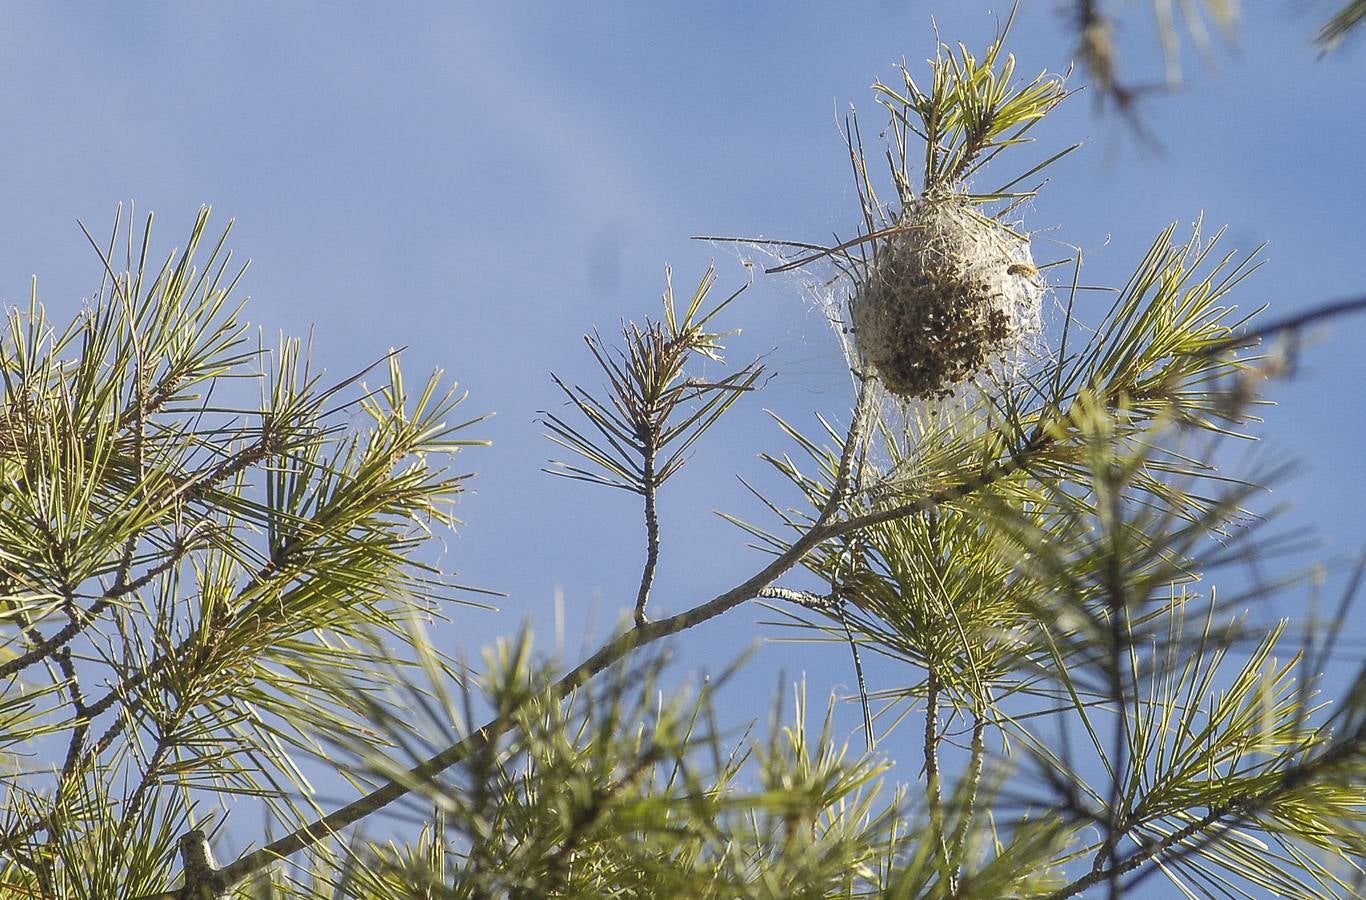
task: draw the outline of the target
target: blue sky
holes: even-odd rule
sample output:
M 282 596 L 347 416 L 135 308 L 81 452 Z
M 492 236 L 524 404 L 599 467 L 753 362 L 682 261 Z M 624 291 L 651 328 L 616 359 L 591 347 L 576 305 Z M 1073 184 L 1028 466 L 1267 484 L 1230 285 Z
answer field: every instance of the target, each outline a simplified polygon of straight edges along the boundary
M 553 596 L 563 595 L 571 656 L 586 628 L 601 637 L 633 595 L 643 548 L 633 499 L 540 474 L 552 452 L 535 414 L 559 401 L 548 374 L 593 379 L 580 334 L 654 312 L 668 262 L 680 289 L 692 285 L 714 259 L 727 293 L 748 277 L 729 250 L 688 240 L 699 232 L 820 239 L 854 230 L 858 211 L 835 118 L 853 101 L 876 122 L 869 85 L 904 58 L 914 67 L 933 52 L 932 14 L 943 37 L 981 48 L 997 24 L 988 4 L 883 1 L 878 3 L 496 4 L 8 4 L 0 42 L 0 116 L 6 124 L 0 180 L 0 301 L 24 302 L 32 274 L 57 319 L 74 312 L 100 273 L 76 221 L 105 232 L 120 200 L 157 213 L 162 247 L 180 241 L 200 203 L 237 222 L 233 247 L 251 260 L 249 318 L 268 332 L 314 333 L 315 361 L 341 376 L 398 345 L 413 376 L 439 366 L 471 391 L 469 410 L 498 412 L 481 430 L 496 446 L 469 452 L 462 464 L 480 472 L 444 561 L 465 581 L 508 592 L 500 614 L 459 610 L 445 639 L 471 653 L 530 618 L 549 642 Z M 1085 248 L 1090 283 L 1120 283 L 1167 222 L 1227 224 L 1230 246 L 1269 244 L 1267 266 L 1238 291 L 1238 305 L 1283 314 L 1364 290 L 1366 253 L 1361 236 L 1366 55 L 1356 44 L 1320 62 L 1308 44 L 1325 4 L 1251 4 L 1236 47 L 1220 49 L 1213 72 L 1185 47 L 1186 88 L 1143 108 L 1164 149 L 1143 148 L 1120 120 L 1098 114 L 1086 93 L 1072 99 L 1039 130 L 1040 153 L 1085 139 L 1026 214 L 1040 260 L 1066 254 L 1056 240 Z M 766 353 L 777 378 L 718 429 L 663 496 L 664 550 L 656 610 L 678 610 L 746 576 L 760 559 L 713 510 L 762 516 L 734 476 L 767 477 L 755 454 L 781 444 L 763 409 L 812 426 L 814 413 L 845 414 L 848 389 L 832 334 L 790 281 L 762 278 L 730 314 L 744 330 L 732 355 Z M 1275 459 L 1299 459 L 1298 475 L 1276 495 L 1291 504 L 1287 523 L 1315 527 L 1326 559 L 1357 551 L 1366 532 L 1366 505 L 1356 472 L 1361 455 L 1366 320 L 1336 323 L 1308 353 L 1294 381 L 1274 387 L 1264 449 Z M 728 704 L 735 717 L 765 716 L 778 672 L 809 677 L 813 698 L 853 683 L 843 648 L 766 643 Z M 1067 69 L 1072 42 L 1053 3 L 1026 0 L 1012 45 L 1023 71 Z M 771 615 L 746 607 L 680 643 L 682 666 L 721 666 L 775 630 L 756 624 Z M 1158 47 L 1145 4 L 1134 4 L 1120 41 L 1135 79 L 1160 75 Z

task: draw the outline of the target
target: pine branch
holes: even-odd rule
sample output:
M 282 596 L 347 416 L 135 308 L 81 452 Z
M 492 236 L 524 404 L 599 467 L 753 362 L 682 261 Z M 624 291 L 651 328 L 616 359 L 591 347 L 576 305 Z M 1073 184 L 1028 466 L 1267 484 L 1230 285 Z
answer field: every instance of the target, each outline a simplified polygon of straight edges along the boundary
M 875 403 L 876 385 L 870 380 L 861 380 L 852 423 L 846 435 L 837 477 L 831 494 L 810 532 L 744 582 L 685 612 L 629 629 L 613 638 L 553 685 L 551 699 L 562 699 L 635 650 L 708 621 L 755 597 L 758 593 L 798 563 L 812 548 L 832 536 L 829 525 L 846 499 L 856 452 L 866 438 Z M 227 885 L 234 886 L 258 871 L 309 846 L 326 839 L 408 794 L 415 785 L 430 783 L 437 775 L 475 753 L 483 752 L 512 725 L 511 715 L 503 715 L 486 723 L 474 733 L 410 769 L 402 780 L 392 780 L 361 798 L 229 864 L 219 872 Z
M 935 664 L 931 661 L 927 667 L 926 679 L 925 718 L 922 745 L 923 761 L 926 780 L 926 801 L 929 811 L 931 839 L 936 843 L 935 851 L 938 858 L 939 876 L 950 897 L 957 893 L 955 868 L 950 854 L 949 839 L 944 814 L 939 759 L 939 732 L 940 682 Z
M 1221 835 L 1244 824 L 1285 796 L 1312 783 L 1346 764 L 1358 761 L 1366 754 L 1366 727 L 1336 742 L 1328 749 L 1311 759 L 1291 767 L 1283 772 L 1277 784 L 1263 791 L 1216 806 L 1184 827 L 1148 844 L 1114 864 L 1088 873 L 1049 895 L 1049 900 L 1064 900 L 1103 882 L 1109 882 L 1153 860 L 1168 863 L 1197 852 L 1202 848 L 1217 842 Z M 1153 872 L 1155 867 L 1123 885 L 1122 892 L 1131 889 Z
M 660 550 L 659 521 L 656 505 L 658 478 L 656 471 L 657 435 L 652 433 L 644 439 L 642 487 L 643 491 L 647 554 L 634 607 L 634 620 L 637 627 L 647 624 L 646 609 L 654 579 Z
M 170 554 L 161 561 L 133 579 L 116 583 L 78 616 L 73 618 L 60 629 L 49 636 L 39 640 L 25 652 L 0 665 L 0 679 L 19 672 L 33 664 L 50 656 L 79 635 L 89 624 L 100 616 L 112 603 L 139 590 L 171 570 L 183 560 L 191 547 L 188 532 L 185 538 L 177 540 Z
M 973 724 L 970 746 L 970 757 L 964 779 L 965 790 L 960 805 L 961 813 L 949 846 L 950 859 L 960 861 L 963 857 L 967 839 L 972 827 L 973 820 L 977 812 L 977 797 L 986 756 L 985 735 L 987 720 L 980 710 L 974 709 L 972 715 Z M 962 879 L 962 867 L 960 862 L 955 873 L 955 879 Z

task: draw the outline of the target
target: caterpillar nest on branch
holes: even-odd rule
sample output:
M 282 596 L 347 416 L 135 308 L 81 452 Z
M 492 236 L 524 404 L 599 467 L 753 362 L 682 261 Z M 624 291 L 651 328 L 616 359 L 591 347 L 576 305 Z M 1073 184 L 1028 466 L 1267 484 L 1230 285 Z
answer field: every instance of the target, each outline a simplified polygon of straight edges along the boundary
M 972 374 L 1022 348 L 1040 329 L 1043 284 L 1030 254 L 1029 241 L 977 210 L 969 199 L 957 196 L 923 198 L 902 209 L 895 232 L 874 243 L 872 257 L 849 302 L 856 349 L 863 362 L 872 366 L 887 389 L 905 399 L 934 399 L 948 396 Z

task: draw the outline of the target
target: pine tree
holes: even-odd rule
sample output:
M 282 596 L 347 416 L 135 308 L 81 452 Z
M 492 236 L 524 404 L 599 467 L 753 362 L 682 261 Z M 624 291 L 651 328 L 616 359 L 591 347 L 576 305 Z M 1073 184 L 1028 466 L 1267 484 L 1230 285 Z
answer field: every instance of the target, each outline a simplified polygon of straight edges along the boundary
M 717 421 L 765 383 L 759 362 L 718 369 L 739 292 L 715 300 L 713 271 L 681 303 L 669 283 L 659 318 L 625 326 L 618 344 L 593 331 L 586 345 L 604 374 L 601 389 L 556 382 L 570 404 L 543 420 L 563 456 L 551 472 L 640 497 L 646 559 L 636 596 L 621 603 L 630 623 L 571 669 L 544 659 L 524 632 L 487 651 L 478 671 L 436 649 L 426 627 L 472 596 L 423 558 L 466 486 L 461 459 L 480 431 L 441 372 L 410 391 L 394 352 L 363 372 L 330 383 L 314 373 L 300 341 L 253 341 L 232 298 L 241 272 L 202 210 L 184 250 L 160 260 L 147 228 L 121 223 L 97 250 L 104 272 L 99 294 L 70 326 L 54 326 L 37 301 L 9 316 L 0 356 L 0 570 L 5 602 L 0 731 L 9 750 L 0 833 L 0 897 L 358 897 L 1120 897 L 1164 877 L 1195 896 L 1359 896 L 1365 884 L 1366 672 L 1330 705 L 1317 684 L 1362 570 L 1331 619 L 1255 627 L 1240 613 L 1293 582 L 1215 589 L 1232 564 L 1276 551 L 1254 499 L 1277 470 L 1234 476 L 1211 463 L 1213 448 L 1252 432 L 1261 383 L 1293 367 L 1299 328 L 1362 301 L 1263 325 L 1231 304 L 1258 257 L 1222 251 L 1218 235 L 1159 233 L 1099 322 L 1076 314 L 1083 261 L 1037 262 L 1015 215 L 1065 148 L 1028 159 L 1031 129 L 1069 95 L 1059 76 L 1019 77 L 1003 35 L 981 54 L 944 44 L 927 71 L 875 89 L 887 122 L 887 152 L 868 152 L 856 117 L 846 127 L 861 202 L 859 233 L 832 246 L 802 241 L 764 242 L 778 269 L 811 272 L 848 355 L 853 401 L 807 429 L 779 418 L 757 514 L 731 519 L 770 556 L 749 578 L 672 616 L 652 618 L 650 602 L 662 538 L 657 496 Z M 832 709 L 777 703 L 768 733 L 738 737 L 711 704 L 724 675 L 691 688 L 667 663 L 666 639 L 758 600 L 805 634 L 895 661 L 899 683 L 867 685 L 864 747 L 837 738 Z M 250 829 L 233 805 L 263 804 L 285 835 L 227 862 L 209 853 L 213 828 Z M 352 827 L 400 799 L 430 811 L 403 837 L 381 842 Z M 313 793 L 305 771 L 320 763 L 348 777 L 360 798 L 335 807 Z M 875 742 L 916 727 L 921 757 L 891 765 Z M 1051 290 L 1065 308 L 1056 335 L 1042 336 L 1042 304 Z

